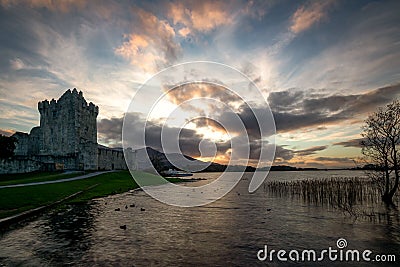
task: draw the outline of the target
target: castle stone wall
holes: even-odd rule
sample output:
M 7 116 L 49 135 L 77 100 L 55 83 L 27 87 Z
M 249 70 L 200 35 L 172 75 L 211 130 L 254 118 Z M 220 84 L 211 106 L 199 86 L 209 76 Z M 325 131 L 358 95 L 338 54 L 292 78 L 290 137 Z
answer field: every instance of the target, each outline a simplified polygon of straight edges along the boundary
M 126 170 L 127 166 L 124 158 L 124 154 L 122 150 L 119 150 L 102 147 L 98 147 L 98 169 L 101 170 Z
M 13 159 L 5 159 L 0 160 L 0 174 L 6 174 L 23 173 L 37 171 L 42 170 L 43 166 L 44 165 L 40 162 L 26 158 L 20 159 L 15 158 Z

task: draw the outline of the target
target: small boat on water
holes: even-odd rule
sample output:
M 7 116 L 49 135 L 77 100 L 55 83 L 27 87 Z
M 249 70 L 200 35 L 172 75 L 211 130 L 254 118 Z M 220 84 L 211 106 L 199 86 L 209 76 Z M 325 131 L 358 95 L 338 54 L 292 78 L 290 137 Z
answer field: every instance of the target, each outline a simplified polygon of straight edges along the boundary
M 162 175 L 165 177 L 186 177 L 193 176 L 193 174 L 188 172 L 175 170 L 176 169 L 170 169 L 168 170 L 163 172 Z

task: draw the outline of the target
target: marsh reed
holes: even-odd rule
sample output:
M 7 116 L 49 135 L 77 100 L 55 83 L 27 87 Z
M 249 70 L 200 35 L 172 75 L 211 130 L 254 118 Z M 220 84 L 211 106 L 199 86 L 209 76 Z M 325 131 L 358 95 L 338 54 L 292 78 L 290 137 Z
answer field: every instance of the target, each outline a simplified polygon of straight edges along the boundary
M 324 207 L 339 209 L 345 213 L 355 217 L 363 216 L 370 218 L 381 218 L 381 208 L 382 204 L 380 192 L 374 183 L 370 179 L 355 177 L 333 177 L 326 179 L 315 179 L 288 181 L 268 181 L 264 183 L 264 191 L 271 196 L 299 200 L 306 204 L 311 204 Z

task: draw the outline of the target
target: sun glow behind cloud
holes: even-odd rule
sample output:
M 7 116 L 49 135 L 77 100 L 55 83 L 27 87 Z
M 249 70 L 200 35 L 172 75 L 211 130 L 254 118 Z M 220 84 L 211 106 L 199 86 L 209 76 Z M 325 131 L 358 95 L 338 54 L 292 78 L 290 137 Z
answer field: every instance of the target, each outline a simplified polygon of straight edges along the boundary
M 185 125 L 185 128 L 195 130 L 205 138 L 210 140 L 214 142 L 222 143 L 227 142 L 232 138 L 236 136 L 235 135 L 231 136 L 227 132 L 222 130 L 219 128 L 217 129 L 211 126 L 198 127 L 197 124 L 193 123 L 194 122 L 190 122 Z

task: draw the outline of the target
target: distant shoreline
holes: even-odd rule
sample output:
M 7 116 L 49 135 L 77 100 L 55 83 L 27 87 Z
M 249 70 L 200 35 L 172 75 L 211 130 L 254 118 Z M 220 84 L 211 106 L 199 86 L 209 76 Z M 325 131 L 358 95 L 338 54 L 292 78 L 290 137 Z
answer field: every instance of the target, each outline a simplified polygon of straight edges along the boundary
M 258 169 L 258 171 L 273 171 L 271 172 L 279 171 L 286 172 L 305 171 L 337 171 L 341 170 L 350 171 L 361 171 L 370 170 L 368 169 L 363 169 L 347 168 L 343 168 L 335 169 L 337 168 L 328 169 L 330 168 L 325 169 L 309 168 L 305 168 L 285 169 L 278 169 L 272 168 L 274 169 Z M 224 170 L 214 170 L 216 171 L 208 170 L 204 170 L 206 171 L 201 171 L 196 173 L 209 173 L 220 172 L 224 172 Z M 254 172 L 257 170 L 246 170 L 243 172 Z M 242 171 L 231 170 L 226 171 L 229 172 L 240 172 Z

